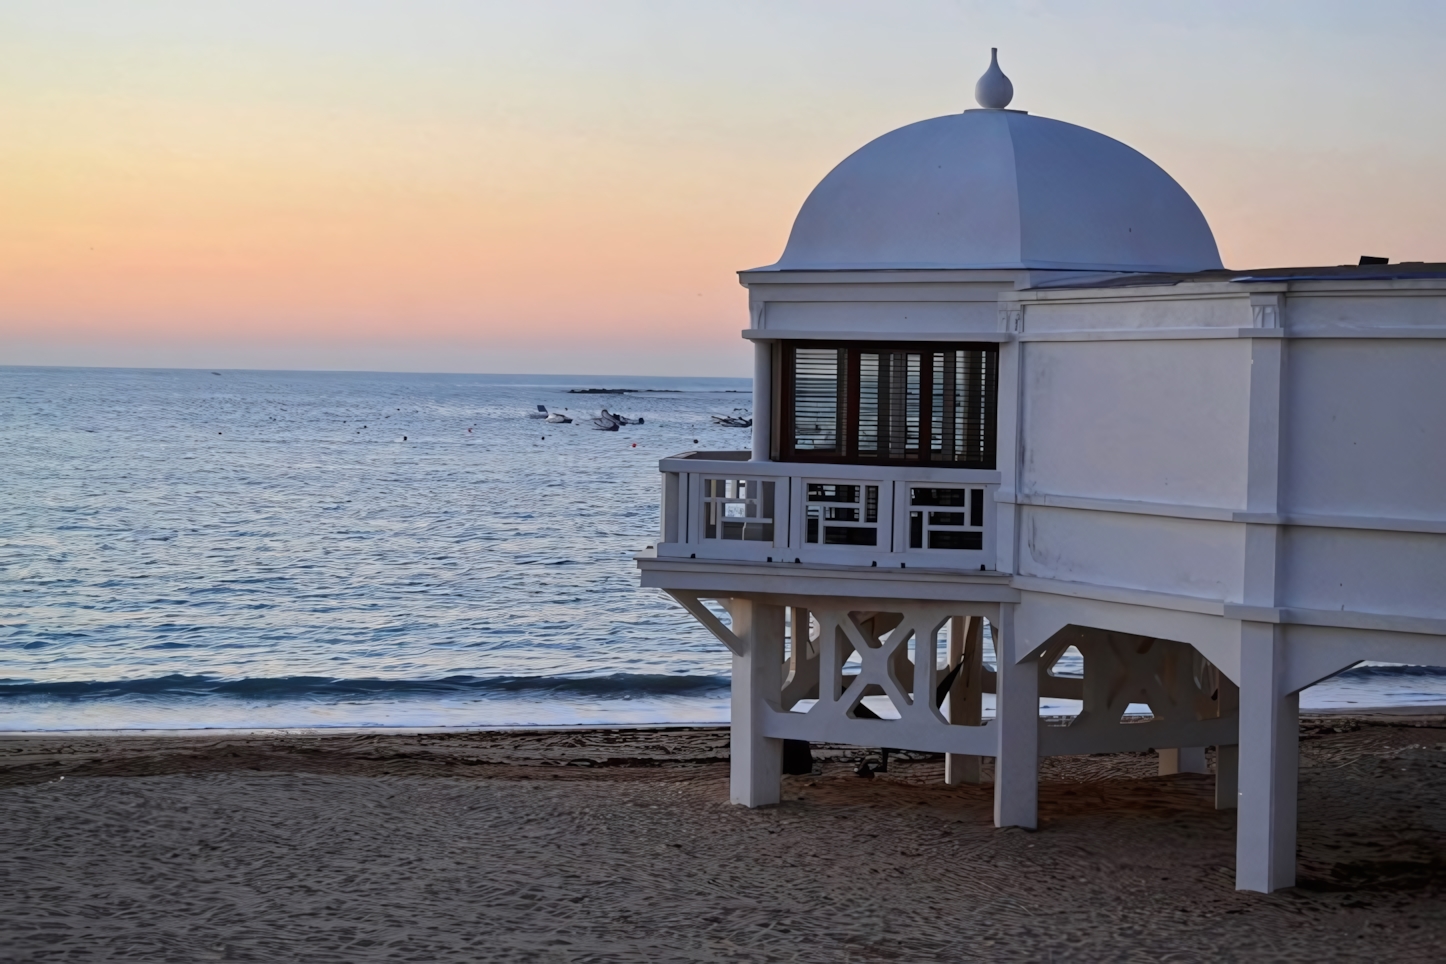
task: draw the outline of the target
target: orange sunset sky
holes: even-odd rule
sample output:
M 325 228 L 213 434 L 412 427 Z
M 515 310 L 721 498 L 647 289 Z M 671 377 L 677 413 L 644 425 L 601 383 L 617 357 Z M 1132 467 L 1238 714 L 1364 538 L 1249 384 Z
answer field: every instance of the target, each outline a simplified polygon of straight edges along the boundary
M 1095 128 L 1140 149 L 1170 171 L 1201 204 L 1229 267 L 1352 263 L 1363 253 L 1403 260 L 1446 260 L 1446 56 L 1446 3 L 954 3 L 310 2 L 6 2 L 0 21 L 0 364 L 151 366 L 621 374 L 749 375 L 745 298 L 733 272 L 777 259 L 799 203 L 833 164 L 873 137 L 906 123 L 972 106 L 972 87 L 995 45 L 1016 89 L 1015 107 Z

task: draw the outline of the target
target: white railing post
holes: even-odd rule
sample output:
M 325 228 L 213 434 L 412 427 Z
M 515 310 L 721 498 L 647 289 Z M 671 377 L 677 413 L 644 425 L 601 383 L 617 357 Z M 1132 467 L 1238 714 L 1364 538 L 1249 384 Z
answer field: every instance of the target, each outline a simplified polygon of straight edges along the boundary
M 698 473 L 691 472 L 686 474 L 686 483 L 687 500 L 683 519 L 684 531 L 683 542 L 692 546 L 702 542 L 702 521 L 698 514 L 702 503 L 702 487 L 701 478 Z
M 790 535 L 793 516 L 792 487 L 792 476 L 784 475 L 777 478 L 775 487 L 774 530 L 774 548 L 786 549 L 791 545 Z
M 661 503 L 661 523 L 659 541 L 665 543 L 679 542 L 679 514 L 681 510 L 679 494 L 679 473 L 665 472 L 663 476 L 663 487 Z
M 983 507 L 983 521 L 984 525 L 983 544 L 985 559 L 984 565 L 990 570 L 997 571 L 999 567 L 997 545 L 998 547 L 998 531 L 999 505 L 994 498 L 999 489 L 999 484 L 989 484 L 984 486 Z

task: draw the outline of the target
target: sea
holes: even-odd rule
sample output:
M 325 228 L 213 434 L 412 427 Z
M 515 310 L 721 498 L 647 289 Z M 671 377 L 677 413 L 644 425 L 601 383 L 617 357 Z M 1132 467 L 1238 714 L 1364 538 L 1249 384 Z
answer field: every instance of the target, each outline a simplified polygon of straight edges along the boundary
M 0 731 L 315 727 L 476 727 L 722 723 L 728 720 L 729 657 L 721 645 L 661 592 L 639 588 L 633 556 L 656 539 L 659 514 L 658 459 L 690 449 L 748 448 L 748 430 L 718 426 L 710 415 L 747 414 L 752 384 L 747 379 L 0 367 Z M 1446 703 L 1446 674 L 1423 667 L 1365 664 L 1304 692 L 1305 708 Z M 614 432 L 594 430 L 589 419 L 602 407 L 643 421 Z M 540 404 L 576 419 L 559 425 L 528 417 Z M 1060 700 L 1043 711 L 1068 714 L 1078 708 Z M 1068 658 L 1057 671 L 1079 672 Z

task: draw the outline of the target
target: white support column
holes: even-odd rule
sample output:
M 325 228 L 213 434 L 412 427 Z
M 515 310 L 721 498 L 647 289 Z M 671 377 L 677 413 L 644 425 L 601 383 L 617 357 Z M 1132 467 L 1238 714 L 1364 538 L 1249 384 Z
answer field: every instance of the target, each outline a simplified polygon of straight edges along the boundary
M 752 807 L 776 804 L 780 801 L 782 769 L 782 740 L 763 737 L 760 731 L 762 715 L 766 707 L 779 701 L 782 684 L 784 640 L 784 607 L 764 605 L 745 599 L 732 599 L 730 603 L 733 633 L 746 644 L 745 653 L 733 657 L 731 705 L 730 796 L 731 803 Z
M 767 341 L 754 341 L 752 456 L 751 461 L 771 461 L 772 393 L 773 382 L 772 365 L 773 344 Z
M 1038 666 L 1033 659 L 1020 663 L 1015 663 L 1013 631 L 1014 605 L 1001 603 L 999 620 L 992 627 L 996 657 L 996 709 L 995 726 L 999 732 L 995 764 L 995 826 L 1000 827 L 1016 826 L 1032 829 L 1037 826 L 1039 756 L 1038 752 L 1039 730 Z
M 1266 893 L 1295 884 L 1298 758 L 1298 693 L 1282 694 L 1285 665 L 1285 644 L 1277 625 L 1246 622 L 1242 623 L 1241 658 L 1239 781 L 1236 888 Z
M 962 662 L 962 666 L 951 687 L 948 698 L 948 720 L 951 724 L 979 726 L 982 722 L 983 641 L 982 636 L 983 617 L 951 617 L 948 655 L 950 668 Z M 971 784 L 976 785 L 981 782 L 981 757 L 977 755 L 945 753 L 945 782 L 949 785 Z
M 1266 892 L 1295 884 L 1298 757 L 1298 694 L 1285 695 L 1285 643 L 1278 625 L 1242 621 L 1240 641 L 1237 850 L 1236 889 Z M 1281 512 L 1281 428 L 1286 360 L 1285 342 L 1277 338 L 1251 338 L 1250 343 L 1250 386 L 1246 505 L 1249 512 L 1271 517 Z M 1274 523 L 1245 524 L 1242 604 L 1270 609 L 1279 605 L 1281 529 Z M 1269 289 L 1250 292 L 1254 325 L 1263 328 L 1284 328 L 1285 291 L 1270 285 Z

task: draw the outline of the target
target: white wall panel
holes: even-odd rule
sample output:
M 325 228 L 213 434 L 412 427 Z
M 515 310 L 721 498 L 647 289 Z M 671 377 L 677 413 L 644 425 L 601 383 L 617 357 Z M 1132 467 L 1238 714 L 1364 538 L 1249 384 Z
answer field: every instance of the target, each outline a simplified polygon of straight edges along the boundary
M 1408 294 L 1385 297 L 1360 293 L 1345 295 L 1319 295 L 1291 294 L 1287 300 L 1286 311 L 1287 324 L 1292 333 L 1324 333 L 1372 328 L 1446 327 L 1446 299 L 1437 291 L 1425 296 Z
M 1290 511 L 1317 514 L 1371 515 L 1415 519 L 1446 520 L 1446 341 L 1403 339 L 1304 339 L 1290 342 L 1285 387 L 1285 451 L 1286 504 Z
M 1288 527 L 1285 531 L 1283 545 L 1283 605 L 1304 608 L 1446 618 L 1446 535 L 1331 528 Z
M 1034 342 L 1023 344 L 1023 423 L 1021 491 L 1243 509 L 1245 496 L 1248 417 L 1249 342 L 1231 339 L 1178 341 Z
M 1243 527 L 1235 524 L 1184 520 L 1106 512 L 1023 506 L 1018 569 L 1022 575 L 1234 601 L 1239 599 L 1244 539 Z
M 1238 297 L 1161 301 L 1139 299 L 1074 303 L 1027 302 L 1025 310 L 1025 331 L 1032 333 L 1085 330 L 1155 329 L 1204 327 L 1233 328 L 1251 327 L 1252 322 L 1248 295 L 1242 292 Z

